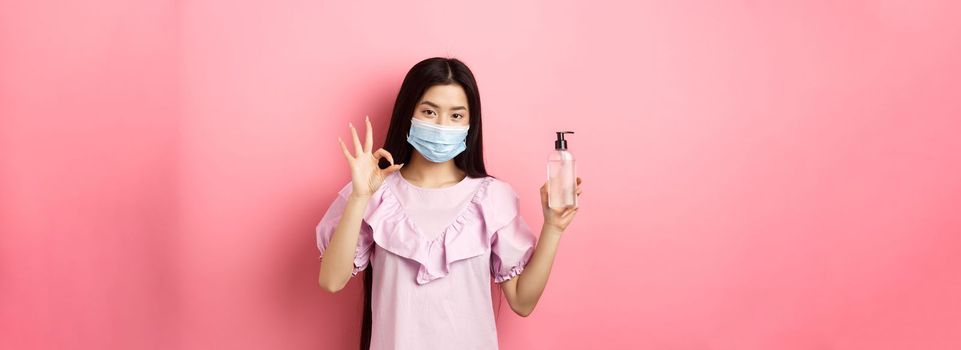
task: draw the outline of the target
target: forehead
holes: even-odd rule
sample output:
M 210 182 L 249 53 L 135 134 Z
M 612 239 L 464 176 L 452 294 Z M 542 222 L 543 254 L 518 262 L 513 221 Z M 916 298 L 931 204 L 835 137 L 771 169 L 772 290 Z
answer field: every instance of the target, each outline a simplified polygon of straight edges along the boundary
M 462 106 L 467 106 L 467 97 L 465 92 L 461 86 L 457 84 L 449 84 L 445 85 L 436 85 L 427 89 L 421 98 L 419 102 L 428 101 L 435 103 L 441 107 Z

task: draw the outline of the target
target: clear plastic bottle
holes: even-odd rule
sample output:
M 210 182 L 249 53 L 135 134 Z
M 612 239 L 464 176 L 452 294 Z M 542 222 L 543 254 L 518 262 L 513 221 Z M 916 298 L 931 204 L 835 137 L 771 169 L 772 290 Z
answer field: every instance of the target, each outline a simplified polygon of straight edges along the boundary
M 547 168 L 548 176 L 548 206 L 551 208 L 558 208 L 577 207 L 576 184 L 576 173 L 574 155 L 567 150 L 567 142 L 564 138 L 564 134 L 572 134 L 575 132 L 569 131 L 557 132 L 557 139 L 555 142 L 555 150 L 549 155 Z

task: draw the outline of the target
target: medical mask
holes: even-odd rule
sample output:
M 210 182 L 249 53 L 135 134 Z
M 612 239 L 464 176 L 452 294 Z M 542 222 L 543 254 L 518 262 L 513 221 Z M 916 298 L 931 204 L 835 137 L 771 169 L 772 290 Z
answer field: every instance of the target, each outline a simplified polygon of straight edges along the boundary
M 430 161 L 438 163 L 447 161 L 455 157 L 466 149 L 466 139 L 468 132 L 469 126 L 443 126 L 413 118 L 412 117 L 410 130 L 408 134 L 407 141 L 422 155 Z

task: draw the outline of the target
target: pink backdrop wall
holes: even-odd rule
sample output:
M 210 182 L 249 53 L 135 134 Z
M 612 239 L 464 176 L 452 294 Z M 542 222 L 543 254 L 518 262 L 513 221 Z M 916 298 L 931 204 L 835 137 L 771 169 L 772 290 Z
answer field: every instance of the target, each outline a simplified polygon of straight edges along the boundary
M 554 129 L 574 129 L 571 141 L 585 185 L 581 212 L 563 242 L 548 289 L 533 316 L 520 319 L 503 304 L 497 322 L 504 349 L 611 348 L 692 349 L 961 349 L 961 6 L 951 1 L 687 1 L 616 4 L 581 2 L 362 4 L 297 1 L 245 2 L 208 0 L 140 1 L 99 0 L 76 4 L 47 1 L 0 1 L 0 349 L 277 349 L 354 348 L 362 301 L 359 279 L 338 295 L 327 295 L 316 286 L 317 261 L 312 229 L 349 175 L 335 140 L 369 113 L 381 141 L 395 94 L 407 69 L 422 58 L 451 55 L 463 59 L 476 73 L 484 101 L 487 161 L 492 173 L 512 183 L 521 197 L 525 218 L 540 227 L 537 193 Z

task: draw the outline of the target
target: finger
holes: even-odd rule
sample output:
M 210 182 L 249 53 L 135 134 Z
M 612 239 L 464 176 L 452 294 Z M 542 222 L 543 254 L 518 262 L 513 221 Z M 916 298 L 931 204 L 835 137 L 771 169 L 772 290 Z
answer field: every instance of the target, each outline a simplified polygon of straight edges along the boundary
M 373 155 L 375 159 L 379 160 L 382 157 L 386 158 L 390 163 L 392 165 L 394 165 L 394 160 L 389 152 L 382 148 L 379 148 Z
M 561 216 L 562 218 L 566 218 L 573 215 L 577 212 L 578 208 L 570 208 L 566 210 L 565 211 Z
M 576 191 L 576 195 L 580 196 L 579 195 L 581 194 L 582 190 L 579 186 Z
M 548 200 L 547 183 L 545 183 L 540 189 L 540 194 L 542 206 L 545 207 L 547 206 Z
M 349 123 L 349 127 L 351 132 L 356 154 L 359 155 L 364 152 L 362 146 L 360 142 L 355 128 L 352 124 L 353 123 Z
M 345 157 L 349 160 L 353 160 L 353 156 L 350 153 L 345 144 L 339 136 L 338 139 L 341 148 Z
M 579 177 L 577 177 L 576 180 L 576 184 L 579 185 L 582 183 L 582 179 Z
M 392 165 L 384 169 L 383 168 L 383 173 L 386 175 L 394 172 L 399 170 L 404 164 L 395 164 L 397 165 Z
M 369 116 L 365 116 L 366 130 L 365 142 L 364 146 L 364 150 L 366 153 L 370 153 L 372 148 L 373 141 L 372 132 L 372 126 L 369 120 Z

